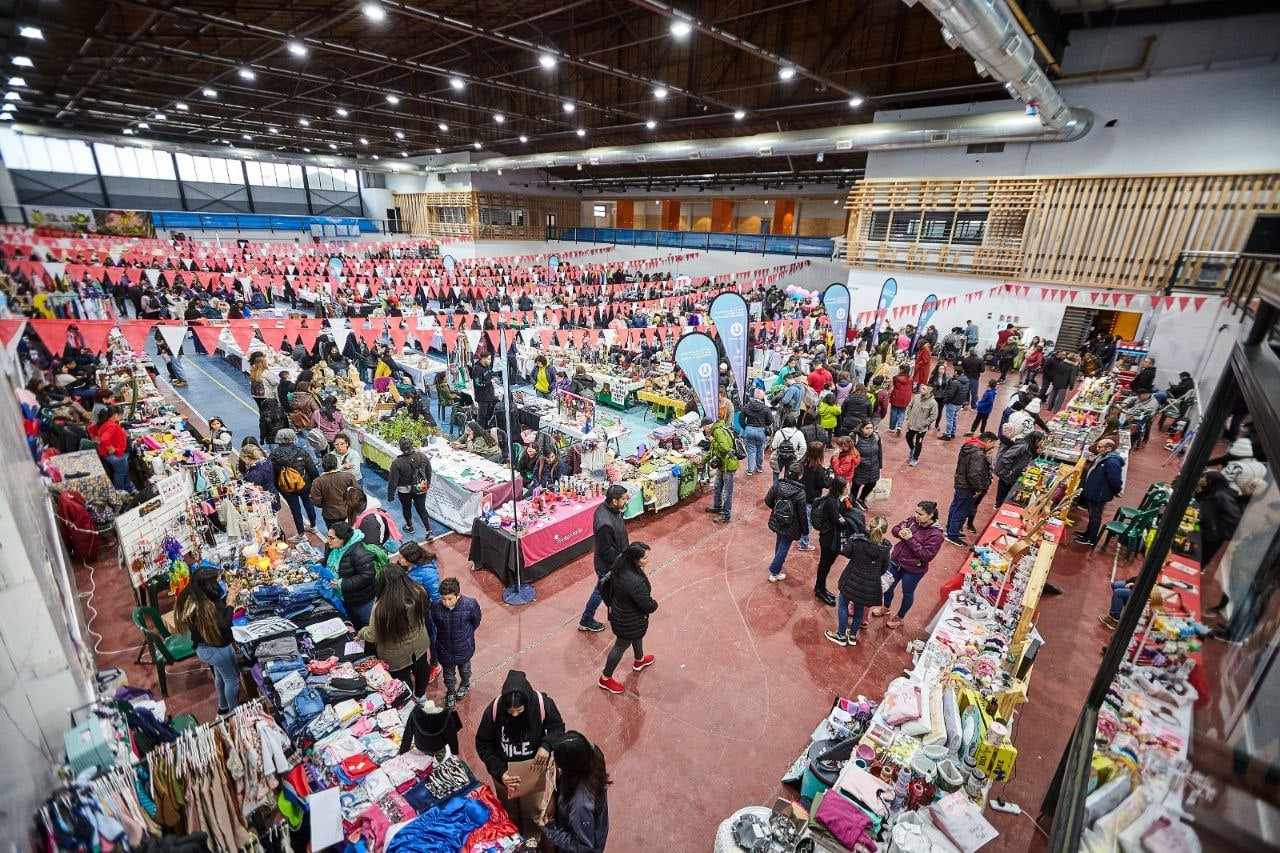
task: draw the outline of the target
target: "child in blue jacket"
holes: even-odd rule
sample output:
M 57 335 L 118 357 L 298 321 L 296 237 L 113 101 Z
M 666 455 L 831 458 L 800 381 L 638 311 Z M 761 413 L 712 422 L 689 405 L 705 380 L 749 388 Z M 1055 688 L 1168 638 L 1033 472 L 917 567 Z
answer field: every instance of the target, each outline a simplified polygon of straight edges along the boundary
M 998 380 L 993 379 L 988 381 L 986 390 L 981 398 L 977 402 L 975 409 L 975 418 L 967 435 L 972 436 L 986 431 L 988 419 L 993 409 L 997 395 Z
M 447 692 L 446 707 L 451 708 L 470 691 L 471 661 L 476 649 L 475 632 L 481 622 L 482 616 L 479 604 L 474 598 L 461 595 L 459 581 L 453 577 L 446 577 L 440 581 L 440 600 L 431 605 L 430 618 L 435 634 L 433 641 L 437 661 L 444 667 L 443 676 Z

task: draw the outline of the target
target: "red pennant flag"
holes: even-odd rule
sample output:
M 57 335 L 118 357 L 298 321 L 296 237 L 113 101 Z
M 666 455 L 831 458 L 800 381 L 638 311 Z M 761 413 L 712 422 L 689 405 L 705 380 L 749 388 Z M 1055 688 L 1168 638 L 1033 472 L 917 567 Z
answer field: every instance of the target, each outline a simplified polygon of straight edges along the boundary
M 1124 294 L 1123 296 L 1125 303 L 1126 307 L 1130 307 L 1132 304 L 1134 298 L 1134 294 L 1130 293 L 1131 294 Z M 1117 305 L 1120 298 L 1120 295 L 1117 295 Z
M 249 351 L 249 347 L 253 339 L 254 326 L 252 320 L 246 319 L 237 319 L 235 320 L 230 320 L 228 324 L 230 328 L 231 335 L 242 353 L 247 355 Z
M 152 329 L 157 323 L 153 320 L 131 320 L 120 323 L 121 332 L 129 344 L 131 349 L 134 353 L 141 354 L 145 353 L 145 345 Z
M 48 351 L 55 357 L 61 357 L 67 343 L 67 332 L 73 321 L 53 319 L 39 319 L 29 321 L 32 327 Z
M 1090 293 L 1090 298 L 1091 304 L 1096 305 L 1098 301 L 1099 293 L 1095 291 Z
M 354 333 L 370 348 L 374 347 L 382 330 L 381 325 L 381 321 L 367 320 L 362 323 L 357 324 L 358 328 L 354 329 Z
M 110 320 L 78 320 L 75 324 L 81 335 L 88 350 L 96 354 L 100 354 L 106 351 L 111 330 L 115 327 L 115 322 Z
M 277 320 L 260 320 L 258 326 L 259 332 L 263 340 L 271 350 L 277 351 L 281 349 L 287 330 L 287 324 Z
M 1150 297 L 1151 307 L 1154 309 L 1159 309 L 1163 301 L 1163 297 L 1153 295 Z
M 217 348 L 223 326 L 213 326 L 201 324 L 192 325 L 192 329 L 204 350 L 209 354 L 213 354 Z
M 1201 310 L 1207 300 L 1207 297 L 1200 296 L 1193 298 L 1194 306 L 1197 312 Z
M 571 334 L 574 347 L 580 349 L 582 346 L 588 330 L 582 329 L 574 329 Z
M 451 352 L 455 351 L 458 336 L 460 332 L 450 329 L 443 329 L 441 332 L 445 348 L 447 352 Z
M 507 348 L 509 351 L 518 333 L 516 329 L 506 329 L 504 333 Z
M 0 320 L 0 348 L 7 348 L 12 341 L 19 335 L 27 322 L 26 318 L 4 318 Z
M 554 334 L 553 330 L 547 329 L 541 329 L 539 332 L 539 337 L 542 348 L 547 349 L 551 348 Z
M 488 338 L 491 343 L 494 353 L 498 352 L 500 348 L 499 343 L 498 331 L 495 329 L 489 329 L 487 333 Z
M 297 338 L 301 340 L 303 347 L 309 352 L 313 351 L 317 341 L 320 331 L 318 327 L 314 326 L 309 323 L 304 322 L 299 324 L 297 331 Z
M 407 339 L 408 332 L 399 321 L 393 320 L 388 322 L 388 332 L 396 348 L 396 352 L 402 352 Z
M 1189 302 L 1190 304 L 1191 297 L 1187 296 L 1179 296 L 1178 298 L 1180 311 L 1185 311 Z

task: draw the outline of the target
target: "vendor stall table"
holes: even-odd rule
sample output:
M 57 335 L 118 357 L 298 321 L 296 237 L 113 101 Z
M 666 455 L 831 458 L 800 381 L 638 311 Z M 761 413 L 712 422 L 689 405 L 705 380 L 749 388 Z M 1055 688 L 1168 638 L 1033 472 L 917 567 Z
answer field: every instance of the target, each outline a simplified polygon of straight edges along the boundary
M 647 389 L 642 389 L 636 393 L 636 400 L 650 405 L 658 422 L 666 423 L 683 415 L 687 409 L 687 404 L 684 400 Z
M 506 586 L 515 582 L 517 564 L 517 546 L 524 565 L 519 577 L 525 582 L 537 580 L 591 550 L 594 541 L 593 518 L 595 510 L 604 500 L 600 495 L 583 501 L 565 500 L 560 502 L 548 513 L 527 524 L 523 520 L 534 515 L 530 500 L 517 503 L 517 516 L 525 525 L 518 535 L 507 528 L 491 525 L 481 518 L 474 520 L 472 528 L 472 542 L 469 558 L 475 566 L 491 570 Z

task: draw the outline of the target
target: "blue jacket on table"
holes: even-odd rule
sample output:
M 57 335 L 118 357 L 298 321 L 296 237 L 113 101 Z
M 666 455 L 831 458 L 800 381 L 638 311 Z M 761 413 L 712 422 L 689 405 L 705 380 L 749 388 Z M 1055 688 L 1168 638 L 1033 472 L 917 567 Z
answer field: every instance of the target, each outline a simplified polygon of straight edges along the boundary
M 475 652 L 475 633 L 482 620 L 481 608 L 474 598 L 461 595 L 454 608 L 450 609 L 440 602 L 432 603 L 430 617 L 436 629 L 435 648 L 438 662 L 445 665 L 460 664 L 470 660 Z
M 1123 487 L 1123 475 L 1124 459 L 1117 453 L 1113 451 L 1093 463 L 1087 472 L 1082 489 L 1082 495 L 1087 502 L 1105 503 L 1120 493 Z

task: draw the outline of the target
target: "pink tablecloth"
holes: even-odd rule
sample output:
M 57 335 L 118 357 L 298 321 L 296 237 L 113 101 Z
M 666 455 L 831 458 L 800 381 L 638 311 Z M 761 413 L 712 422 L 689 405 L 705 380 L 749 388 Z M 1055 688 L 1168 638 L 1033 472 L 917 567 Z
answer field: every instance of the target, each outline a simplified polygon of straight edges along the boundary
M 595 510 L 605 499 L 601 496 L 582 502 L 565 502 L 558 506 L 554 514 L 539 521 L 536 526 L 524 528 L 520 537 L 520 546 L 525 565 L 532 565 L 584 541 L 593 535 L 592 523 Z M 522 515 L 526 510 L 527 503 L 522 501 L 517 508 Z

